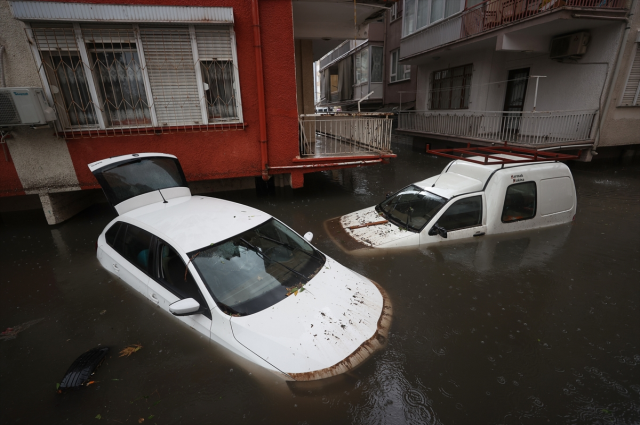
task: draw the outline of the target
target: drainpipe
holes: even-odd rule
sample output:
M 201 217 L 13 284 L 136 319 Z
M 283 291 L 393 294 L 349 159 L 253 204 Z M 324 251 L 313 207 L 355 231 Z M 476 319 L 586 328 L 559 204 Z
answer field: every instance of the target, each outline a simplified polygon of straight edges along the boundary
M 262 55 L 261 43 L 258 0 L 252 0 L 252 15 L 254 35 L 254 41 L 256 64 L 257 83 L 258 95 L 259 119 L 260 140 L 261 152 L 261 159 L 262 177 L 266 182 L 269 178 L 268 171 L 268 159 L 267 142 L 266 121 L 264 83 Z
M 614 88 L 620 69 L 620 64 L 622 60 L 624 48 L 626 47 L 628 36 L 631 24 L 631 18 L 633 15 L 636 0 L 631 0 L 630 4 L 629 13 L 625 23 L 624 34 L 621 41 L 617 55 L 617 57 L 608 89 L 604 109 L 599 118 L 598 126 L 594 142 L 591 153 L 597 155 L 596 149 L 598 148 L 600 140 L 601 131 L 601 127 L 605 120 L 609 109 Z
M 6 83 L 5 76 L 3 58 L 5 47 L 4 45 L 0 45 L 0 87 L 6 87 Z

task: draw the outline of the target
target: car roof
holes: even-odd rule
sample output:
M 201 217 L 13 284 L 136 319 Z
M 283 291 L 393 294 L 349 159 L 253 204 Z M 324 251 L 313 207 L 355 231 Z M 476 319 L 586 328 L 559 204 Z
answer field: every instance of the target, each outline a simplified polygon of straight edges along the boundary
M 186 196 L 169 200 L 165 203 L 155 203 L 123 214 L 132 224 L 141 223 L 152 230 L 155 235 L 165 239 L 187 253 L 222 241 L 259 225 L 273 217 L 261 211 L 241 204 L 219 199 L 202 196 Z
M 436 194 L 449 199 L 454 196 L 483 190 L 487 182 L 493 173 L 499 169 L 507 169 L 516 167 L 521 168 L 523 172 L 533 168 L 538 169 L 547 167 L 555 162 L 520 163 L 510 164 L 482 164 L 461 160 L 456 160 L 449 163 L 442 173 L 414 184 Z M 511 155 L 503 154 L 498 154 L 494 157 L 516 160 L 521 160 L 522 158 Z M 484 161 L 484 157 L 470 157 L 469 159 L 480 161 Z

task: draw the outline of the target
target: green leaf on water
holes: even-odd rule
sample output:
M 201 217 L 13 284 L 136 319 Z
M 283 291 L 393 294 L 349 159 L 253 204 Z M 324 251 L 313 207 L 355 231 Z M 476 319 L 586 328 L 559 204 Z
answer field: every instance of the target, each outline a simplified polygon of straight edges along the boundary
M 124 379 L 113 378 L 112 381 L 120 381 Z
M 152 404 L 155 405 L 156 405 L 160 403 L 162 401 L 160 400 L 157 401 Z
M 149 420 L 155 417 L 153 416 L 155 415 L 150 415 L 148 418 Z
M 100 420 L 101 419 L 101 415 L 99 413 L 95 418 L 95 419 L 99 419 Z
M 58 390 L 60 386 L 60 383 L 56 383 L 56 390 Z
M 603 413 L 605 413 L 609 414 L 611 412 L 609 410 L 605 409 L 601 409 Z

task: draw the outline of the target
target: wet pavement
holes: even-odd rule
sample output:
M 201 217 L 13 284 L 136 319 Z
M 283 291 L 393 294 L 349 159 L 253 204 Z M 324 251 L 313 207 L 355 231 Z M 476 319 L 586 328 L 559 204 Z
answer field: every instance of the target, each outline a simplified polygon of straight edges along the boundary
M 351 373 L 323 382 L 290 385 L 233 356 L 163 312 L 101 268 L 95 256 L 95 238 L 115 215 L 105 203 L 94 206 L 60 226 L 47 226 L 41 210 L 0 214 L 0 328 L 4 329 L 42 318 L 10 340 L 0 340 L 0 423 L 93 423 L 198 424 L 202 423 L 357 424 L 631 424 L 640 422 L 640 166 L 607 163 L 572 165 L 578 193 L 578 210 L 575 222 L 557 227 L 435 247 L 387 251 L 375 255 L 355 256 L 345 254 L 325 235 L 323 221 L 380 202 L 386 193 L 440 172 L 449 161 L 412 152 L 410 147 L 393 146 L 399 157 L 387 165 L 306 175 L 304 189 L 279 191 L 276 196 L 257 197 L 253 190 L 215 195 L 259 208 L 281 219 L 301 234 L 311 230 L 315 236 L 313 243 L 329 256 L 384 286 L 394 303 L 394 317 L 387 347 Z M 95 383 L 78 391 L 57 395 L 56 386 L 75 357 L 97 345 L 112 347 L 109 357 L 94 377 Z M 144 347 L 129 357 L 118 357 L 118 352 L 132 343 Z

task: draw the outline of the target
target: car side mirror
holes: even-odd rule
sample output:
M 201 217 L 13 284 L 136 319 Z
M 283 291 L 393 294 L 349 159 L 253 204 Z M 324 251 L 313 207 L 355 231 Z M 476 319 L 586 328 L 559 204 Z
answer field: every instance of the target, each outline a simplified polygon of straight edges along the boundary
M 307 240 L 309 242 L 311 242 L 314 236 L 312 232 L 307 232 L 306 234 L 305 232 L 304 239 Z
M 169 305 L 169 310 L 173 315 L 178 316 L 186 316 L 198 313 L 200 310 L 200 305 L 195 299 L 191 298 L 187 298 L 175 302 Z
M 447 230 L 442 227 L 436 224 L 429 230 L 428 235 L 433 236 L 438 235 L 445 239 L 448 238 L 447 231 Z

